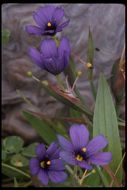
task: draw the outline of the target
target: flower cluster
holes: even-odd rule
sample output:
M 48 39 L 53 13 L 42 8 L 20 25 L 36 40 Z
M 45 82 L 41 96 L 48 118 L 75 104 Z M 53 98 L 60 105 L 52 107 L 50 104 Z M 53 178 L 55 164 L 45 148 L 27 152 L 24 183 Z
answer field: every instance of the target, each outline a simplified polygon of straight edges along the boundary
M 68 64 L 69 62 L 70 51 L 70 47 L 69 40 L 65 37 L 63 37 L 60 43 L 59 47 L 58 48 L 56 42 L 52 39 L 44 39 L 41 43 L 39 52 L 36 48 L 33 47 L 29 48 L 29 54 L 32 59 L 38 66 L 47 71 L 55 75 L 56 75 L 62 72 Z M 46 5 L 48 6 L 41 7 L 37 9 L 33 15 L 33 17 L 38 26 L 36 26 L 30 25 L 26 26 L 26 30 L 29 34 L 40 35 L 49 36 L 53 36 L 58 32 L 62 31 L 64 27 L 65 27 L 69 24 L 69 20 L 67 20 L 63 21 L 64 16 L 64 12 L 63 8 L 50 5 Z
M 36 157 L 30 159 L 30 169 L 31 175 L 37 176 L 39 180 L 42 184 L 47 185 L 49 180 L 55 183 L 63 182 L 67 178 L 67 174 L 65 172 L 65 163 L 76 166 L 77 165 L 82 168 L 90 171 L 93 167 L 93 165 L 100 165 L 100 166 L 108 164 L 112 160 L 112 156 L 111 152 L 102 152 L 102 149 L 106 147 L 108 143 L 107 139 L 101 134 L 95 137 L 89 141 L 89 133 L 87 129 L 84 125 L 73 124 L 70 128 L 70 141 L 58 134 L 58 143 L 53 142 L 46 150 L 44 143 L 40 144 L 36 147 Z M 70 51 L 70 46 L 69 41 L 66 37 L 62 37 L 61 41 L 57 45 L 55 40 L 52 37 L 58 32 L 62 31 L 64 27 L 68 25 L 69 20 L 63 21 L 64 15 L 64 10 L 60 7 L 51 6 L 47 6 L 41 7 L 33 14 L 33 17 L 36 22 L 38 26 L 31 26 L 33 25 L 26 26 L 26 30 L 29 34 L 42 35 L 46 36 L 47 35 L 51 37 L 43 40 L 40 44 L 39 49 L 32 47 L 29 48 L 29 54 L 31 58 L 40 68 L 45 70 L 55 75 L 61 73 L 69 63 Z M 59 148 L 58 144 L 61 146 Z
M 49 180 L 49 178 L 52 182 L 59 183 L 57 182 L 62 182 L 67 178 L 67 174 L 63 171 L 65 170 L 63 162 L 64 161 L 69 164 L 73 165 L 77 165 L 82 168 L 89 170 L 93 169 L 91 164 L 98 165 L 102 166 L 107 164 L 112 160 L 112 156 L 111 152 L 101 152 L 101 151 L 108 143 L 107 139 L 102 135 L 99 135 L 95 137 L 90 141 L 88 143 L 89 137 L 89 133 L 87 129 L 84 125 L 79 125 L 75 124 L 70 127 L 70 132 L 71 142 L 66 139 L 62 136 L 58 134 L 58 141 L 62 148 L 58 148 L 56 143 L 52 143 L 46 151 L 44 144 L 39 144 L 36 150 L 37 158 L 32 158 L 30 161 L 30 170 L 32 175 L 37 175 L 39 180 L 43 183 L 41 184 L 47 185 Z

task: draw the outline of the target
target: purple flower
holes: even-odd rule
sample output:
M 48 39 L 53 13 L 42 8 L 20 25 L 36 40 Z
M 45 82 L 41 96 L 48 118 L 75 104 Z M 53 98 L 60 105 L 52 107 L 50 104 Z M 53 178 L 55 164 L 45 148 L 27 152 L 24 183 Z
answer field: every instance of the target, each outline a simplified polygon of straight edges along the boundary
M 57 48 L 57 46 L 54 40 L 50 39 L 46 39 L 42 41 L 40 49 L 40 51 L 39 51 L 35 48 L 31 47 L 29 50 L 29 54 L 33 61 L 40 67 L 45 70 L 46 70 L 51 73 L 55 75 L 56 75 L 62 72 L 68 64 L 69 60 L 70 52 L 70 46 L 69 42 L 67 38 L 63 37 L 61 41 L 59 46 Z
M 57 7 L 50 5 L 46 5 L 48 6 L 40 7 L 39 7 L 35 13 L 34 12 L 33 17 L 36 22 L 38 26 L 36 26 L 30 25 L 26 26 L 26 31 L 31 34 L 40 35 L 54 35 L 58 32 L 63 31 L 61 30 L 69 24 L 69 20 L 67 20 L 62 23 L 63 18 L 64 16 L 64 12 L 63 8 L 59 7 Z
M 89 133 L 86 127 L 83 125 L 81 125 L 75 124 L 71 126 L 70 131 L 71 142 L 66 139 L 60 135 L 58 135 L 58 139 L 60 144 L 63 149 L 60 153 L 60 157 L 69 164 L 74 165 L 79 165 L 79 166 L 88 170 L 92 169 L 92 168 L 91 164 L 100 165 L 105 165 L 109 163 L 112 159 L 112 155 L 111 152 L 101 152 L 101 150 L 109 143 L 103 135 L 99 135 L 95 137 L 90 141 L 89 140 Z
M 46 151 L 44 144 L 40 144 L 36 147 L 36 151 L 37 157 L 30 160 L 30 171 L 32 175 L 36 175 L 41 183 L 45 185 L 47 185 L 49 180 L 49 178 L 52 182 L 57 183 L 62 182 L 66 179 L 67 175 L 64 171 L 64 166 L 62 161 L 59 157 L 60 147 L 59 149 L 56 143 L 52 143 Z

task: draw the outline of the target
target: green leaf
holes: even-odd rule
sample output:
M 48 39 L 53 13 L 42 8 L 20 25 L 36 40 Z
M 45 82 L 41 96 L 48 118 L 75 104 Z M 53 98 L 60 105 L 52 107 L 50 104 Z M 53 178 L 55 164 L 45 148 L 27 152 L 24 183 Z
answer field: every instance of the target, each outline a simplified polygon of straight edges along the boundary
M 9 136 L 11 137 L 6 137 L 3 141 L 4 149 L 9 153 L 16 153 L 20 152 L 22 148 L 24 143 L 22 139 L 20 137 L 16 136 Z
M 7 157 L 7 155 L 5 151 L 3 149 L 2 152 L 2 161 L 5 161 Z
M 6 44 L 5 45 L 9 42 L 10 35 L 10 31 L 7 29 L 3 29 L 2 32 L 2 44 Z
M 57 121 L 55 122 L 56 121 L 53 122 L 49 125 L 53 125 L 52 126 L 57 133 L 66 137 L 67 136 L 67 132 L 64 125 L 63 126 L 62 122 Z
M 23 148 L 23 152 L 22 150 L 21 154 L 28 157 L 32 157 L 36 156 L 35 151 L 35 149 L 38 144 L 39 143 L 33 143 L 29 145 L 28 146 Z
M 109 186 L 108 181 L 101 170 L 102 169 L 98 166 L 96 167 L 99 174 L 104 185 L 104 187 L 108 187 Z
M 4 163 L 2 163 L 2 173 L 7 176 L 13 179 L 15 177 L 19 179 L 24 178 L 22 177 L 29 178 L 30 180 L 31 176 L 30 175 L 23 171 L 19 169 L 17 169 L 17 168 Z
M 48 144 L 49 144 L 56 140 L 56 135 L 54 131 L 55 130 L 53 130 L 46 124 L 47 123 L 43 121 L 34 115 L 30 114 L 29 112 L 23 111 L 23 113 L 22 111 L 23 115 L 26 119 L 36 131 L 40 137 L 42 137 L 43 140 Z
M 115 109 L 110 90 L 106 81 L 102 73 L 100 76 L 97 95 L 95 106 L 93 122 L 93 136 L 95 136 L 99 134 L 103 134 L 108 140 L 109 143 L 107 148 L 106 151 L 108 151 L 112 152 L 113 159 L 109 166 L 114 173 L 115 173 L 116 170 L 122 158 L 122 151 L 121 146 L 119 133 L 118 126 L 117 118 Z M 121 168 L 116 176 L 117 180 L 121 182 L 122 178 L 122 168 Z
M 69 109 L 70 115 L 69 113 L 70 117 L 73 117 L 77 118 L 81 117 L 81 113 L 71 108 L 70 107 L 70 111 Z
M 49 82 L 48 85 L 46 85 L 42 82 L 41 84 L 43 87 L 47 92 L 48 93 L 55 98 L 61 102 L 65 104 L 70 107 L 71 107 L 76 110 L 91 116 L 92 118 L 92 114 L 91 111 L 90 111 L 86 108 L 85 104 L 84 104 L 76 97 L 72 97 L 70 96 L 66 93 L 62 92 L 60 88 L 58 87 L 60 86 L 50 84 Z
M 11 161 L 10 161 L 13 166 L 20 167 L 24 167 L 29 165 L 29 160 L 23 156 L 19 154 L 16 154 L 11 157 Z
M 93 65 L 94 51 L 94 46 L 92 34 L 90 30 L 90 27 L 89 29 L 88 40 L 87 53 L 87 62 L 91 63 Z
M 92 80 L 93 80 L 93 66 L 94 53 L 94 46 L 92 34 L 90 30 L 90 26 L 89 28 L 88 40 L 87 49 L 87 63 L 90 63 L 92 66 L 92 67 L 88 68 L 87 71 L 88 78 L 90 82 L 91 87 L 93 92 L 94 97 L 95 95 L 95 91 Z
M 86 186 L 91 187 L 102 187 L 102 185 L 98 171 L 96 169 L 96 173 L 89 176 L 85 179 L 84 179 L 83 183 L 83 187 L 88 187 Z
M 14 187 L 19 187 L 18 183 L 16 178 L 14 176 Z

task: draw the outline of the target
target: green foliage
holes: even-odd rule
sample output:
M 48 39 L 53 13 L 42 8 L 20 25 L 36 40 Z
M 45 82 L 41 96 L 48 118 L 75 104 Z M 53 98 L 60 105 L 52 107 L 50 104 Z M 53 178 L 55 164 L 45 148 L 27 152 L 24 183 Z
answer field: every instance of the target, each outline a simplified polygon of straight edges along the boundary
M 2 29 L 2 44 L 5 45 L 9 42 L 10 35 L 10 31 L 7 29 Z
M 15 177 L 19 179 L 22 178 L 29 178 L 30 179 L 31 178 L 29 174 L 23 171 L 21 170 L 23 169 L 17 169 L 17 168 L 12 166 L 9 164 L 2 163 L 2 173 L 7 176 L 11 178 L 12 179 Z
M 54 141 L 56 140 L 56 135 L 53 129 L 51 128 L 50 127 L 50 126 L 46 124 L 47 123 L 43 121 L 34 115 L 31 114 L 31 113 L 24 111 L 23 110 L 23 115 L 26 119 L 36 131 L 40 137 L 42 137 L 43 140 L 48 144 L 49 144 Z
M 13 166 L 20 167 L 24 167 L 29 165 L 29 160 L 20 154 L 16 154 L 11 157 L 11 161 L 10 161 Z
M 3 141 L 3 145 L 6 152 L 11 153 L 16 153 L 20 152 L 22 148 L 24 143 L 22 139 L 20 137 L 16 136 L 9 136 L 11 137 L 6 137 Z
M 90 30 L 90 27 L 89 30 L 88 38 L 87 51 L 87 62 L 91 63 L 93 65 L 94 51 L 94 44 L 92 34 Z
M 33 143 L 31 144 L 26 147 L 24 147 L 21 153 L 23 155 L 27 157 L 32 157 L 36 156 L 35 151 L 35 149 L 38 144 L 39 143 Z
M 94 115 L 93 122 L 93 136 L 95 136 L 99 134 L 103 134 L 108 140 L 109 143 L 107 148 L 105 149 L 108 151 L 112 152 L 113 159 L 110 165 L 109 165 L 114 173 L 115 173 L 116 170 L 122 158 L 122 151 L 121 146 L 119 133 L 118 126 L 117 118 L 115 109 L 112 97 L 110 91 L 109 87 L 102 73 L 100 76 L 98 88 L 97 97 L 95 105 Z M 122 178 L 122 168 L 121 168 L 116 176 L 117 180 L 121 182 Z

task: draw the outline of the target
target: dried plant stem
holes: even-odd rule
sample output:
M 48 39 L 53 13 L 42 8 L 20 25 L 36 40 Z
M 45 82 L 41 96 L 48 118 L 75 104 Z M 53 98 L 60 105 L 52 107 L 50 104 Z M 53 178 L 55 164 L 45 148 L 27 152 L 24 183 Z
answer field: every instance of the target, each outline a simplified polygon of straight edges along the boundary
M 86 176 L 87 171 L 86 169 L 81 179 L 80 180 L 80 186 L 81 186 Z
M 114 175 L 114 177 L 115 177 L 118 171 L 120 168 L 123 161 L 125 157 L 125 152 L 123 156 L 123 157 L 120 162 L 118 166 Z M 110 187 L 112 187 L 113 183 L 115 179 L 115 178 L 111 181 Z

